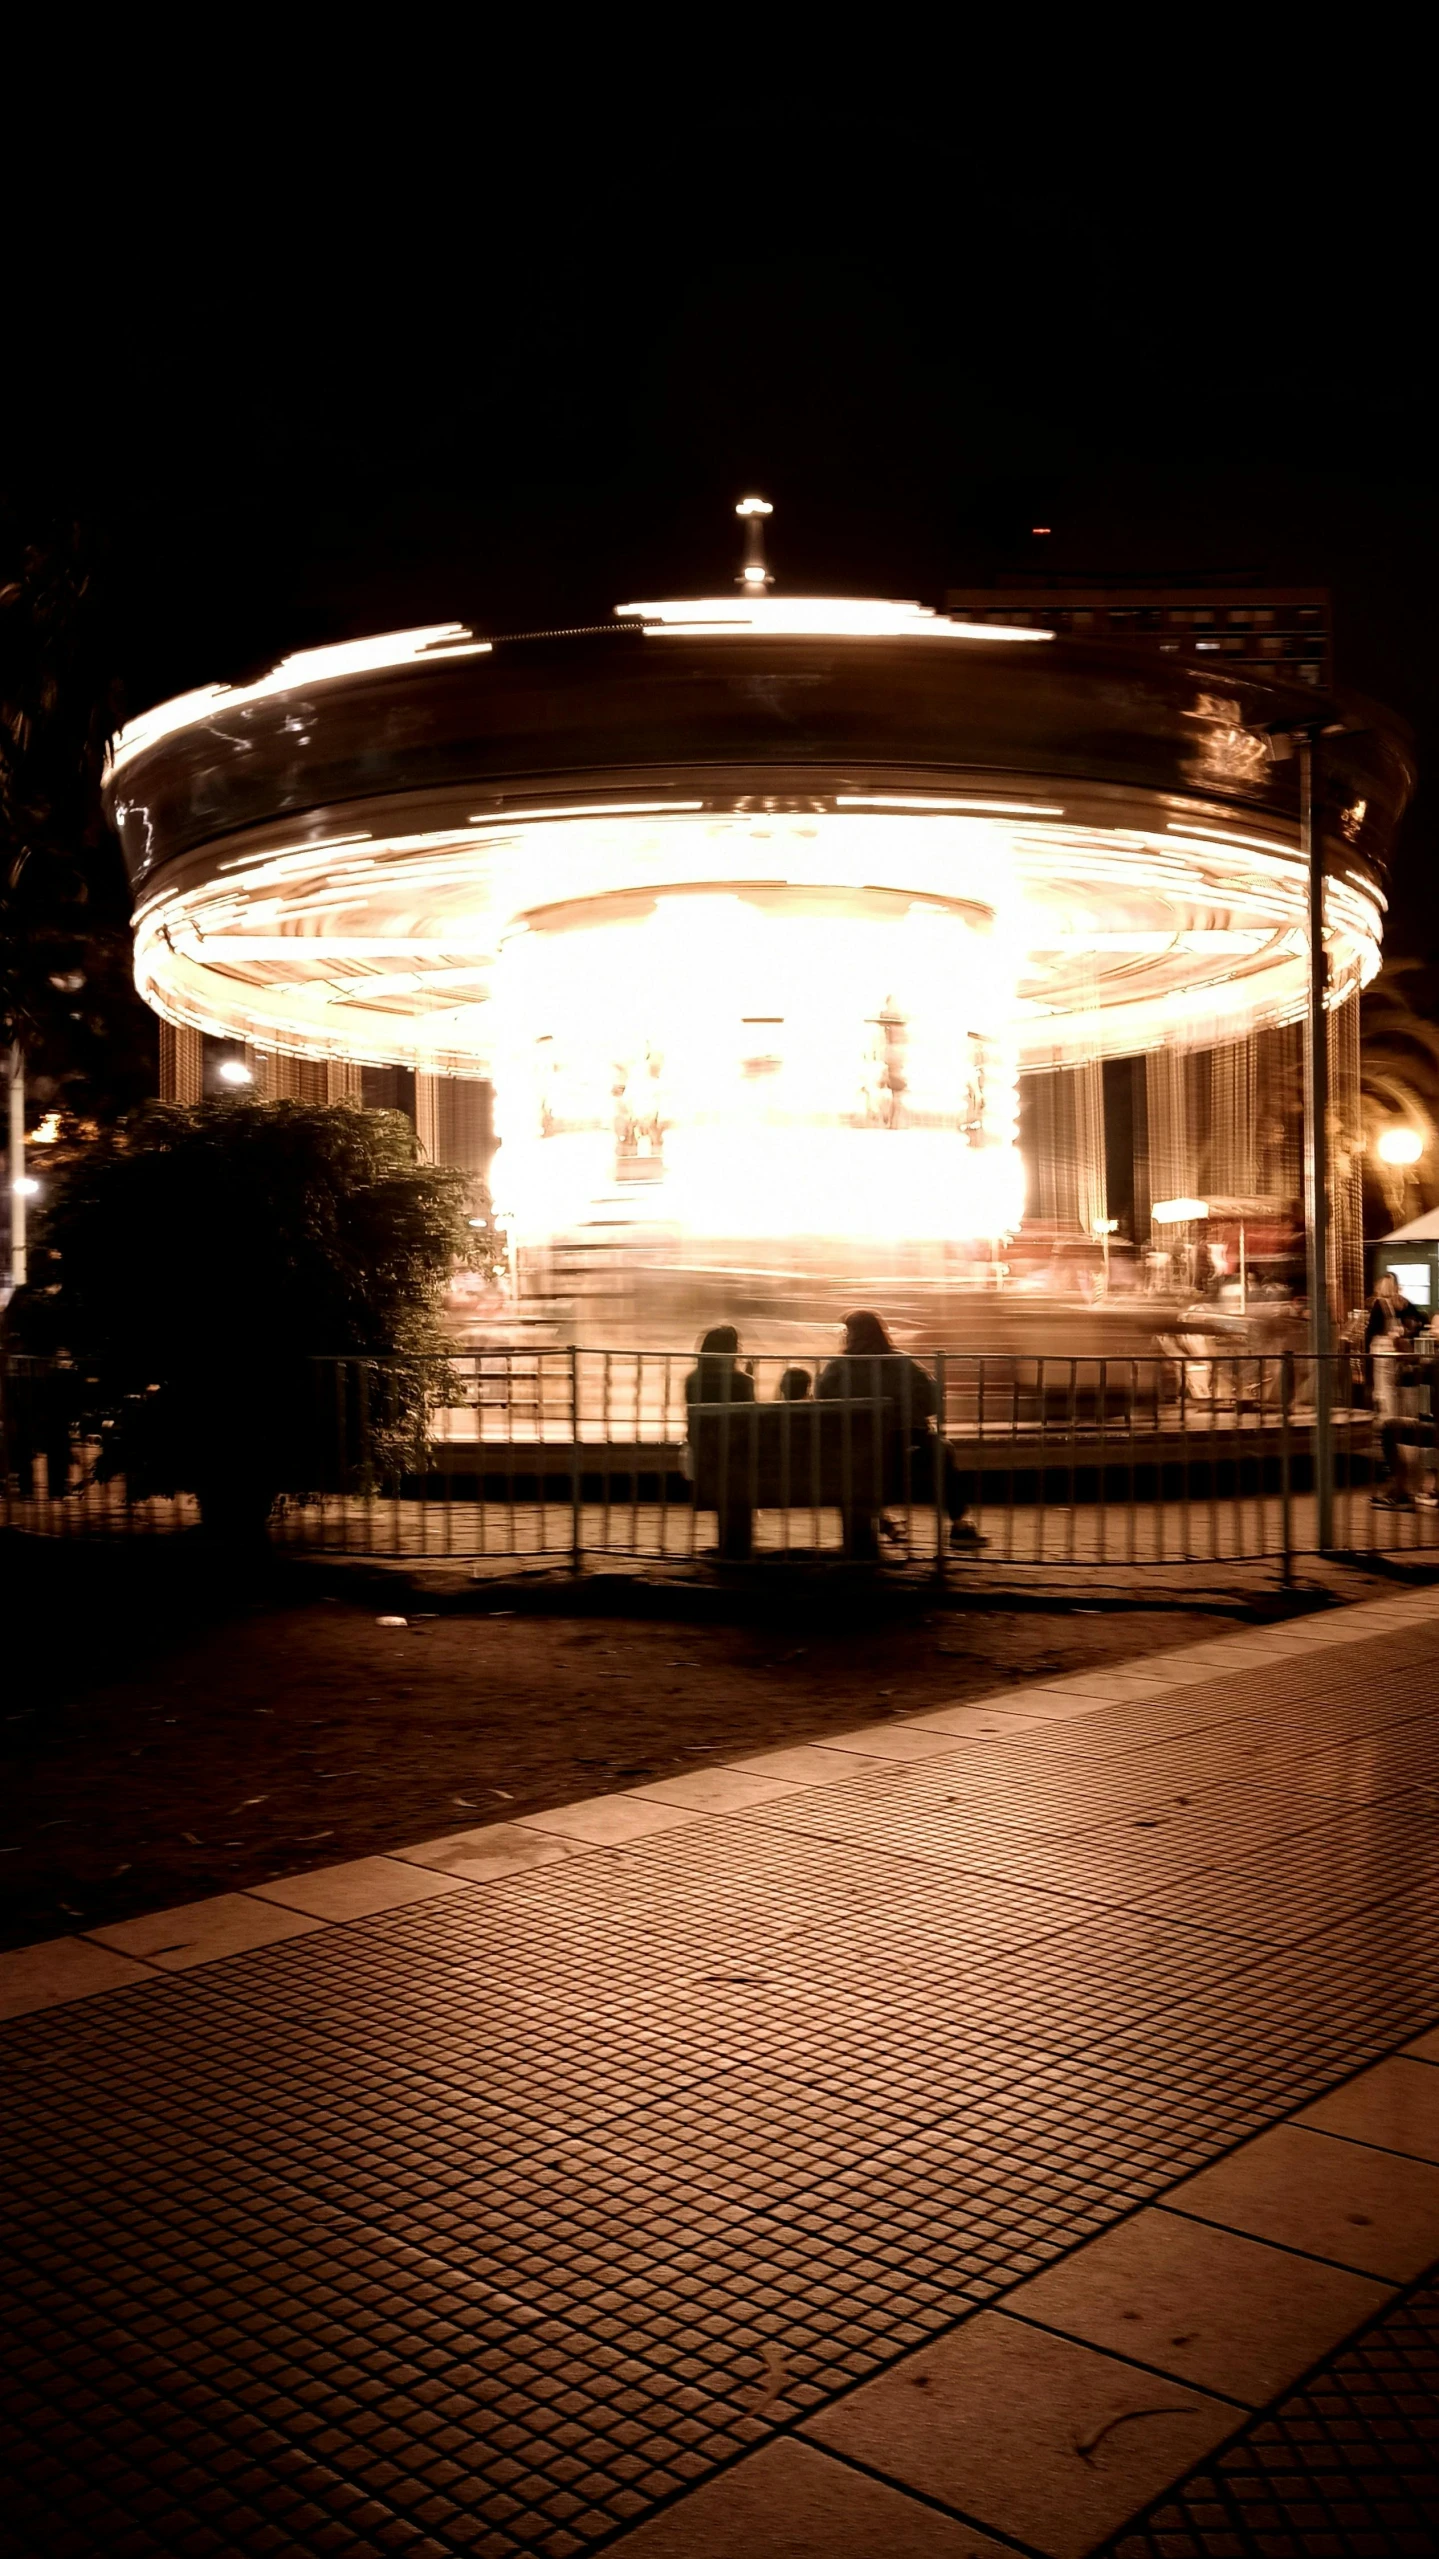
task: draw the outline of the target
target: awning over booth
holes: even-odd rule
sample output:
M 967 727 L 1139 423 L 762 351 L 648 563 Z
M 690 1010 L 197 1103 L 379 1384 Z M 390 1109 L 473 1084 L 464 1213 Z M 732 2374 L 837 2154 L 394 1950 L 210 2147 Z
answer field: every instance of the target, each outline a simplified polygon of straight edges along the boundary
M 1382 1245 L 1413 1242 L 1439 1242 L 1439 1207 L 1397 1228 L 1378 1240 Z

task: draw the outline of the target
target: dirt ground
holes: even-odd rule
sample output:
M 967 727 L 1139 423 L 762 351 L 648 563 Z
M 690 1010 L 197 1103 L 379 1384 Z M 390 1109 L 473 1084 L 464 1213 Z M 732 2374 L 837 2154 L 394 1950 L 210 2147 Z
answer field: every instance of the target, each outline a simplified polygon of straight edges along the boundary
M 674 1773 L 687 1766 L 1198 1639 L 1253 1616 L 1374 1593 L 1378 1576 L 1332 1572 L 1286 1604 L 1269 1584 L 1168 1594 L 974 1591 L 945 1605 L 924 1594 L 820 1595 L 756 1609 L 733 1597 L 620 1584 L 574 1588 L 469 1585 L 459 1574 L 423 1582 L 276 1563 L 255 1589 L 222 1585 L 183 1540 L 120 1551 L 14 1538 L 0 1552 L 9 1652 L 3 1711 L 4 1807 L 0 1820 L 0 1944 L 23 1943 Z

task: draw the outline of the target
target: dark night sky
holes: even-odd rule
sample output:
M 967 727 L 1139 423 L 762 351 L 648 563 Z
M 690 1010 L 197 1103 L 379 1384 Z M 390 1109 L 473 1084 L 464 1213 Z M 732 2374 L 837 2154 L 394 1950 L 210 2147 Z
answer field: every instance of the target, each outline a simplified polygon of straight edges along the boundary
M 552 131 L 504 163 L 454 164 L 446 135 L 356 192 L 294 191 L 278 136 L 265 189 L 217 214 L 226 169 L 155 172 L 118 217 L 116 271 L 87 349 L 71 343 L 22 408 L 15 473 L 74 493 L 108 530 L 115 644 L 129 707 L 327 637 L 455 616 L 496 631 L 602 617 L 620 598 L 727 584 L 735 568 L 734 498 L 753 485 L 776 502 L 773 552 L 782 583 L 943 599 L 944 586 L 1012 568 L 1244 570 L 1333 586 L 1340 682 L 1384 698 L 1414 725 L 1427 772 L 1439 761 L 1439 524 L 1426 375 L 1432 223 L 1402 140 L 1370 119 L 1381 84 L 1349 72 L 1319 137 L 1260 85 L 1247 111 L 1116 146 L 1115 130 L 993 133 L 981 160 L 945 119 L 930 132 L 847 108 L 737 146 L 732 110 L 580 165 Z M 1396 870 L 1393 945 L 1439 961 L 1433 782 L 1407 825 Z

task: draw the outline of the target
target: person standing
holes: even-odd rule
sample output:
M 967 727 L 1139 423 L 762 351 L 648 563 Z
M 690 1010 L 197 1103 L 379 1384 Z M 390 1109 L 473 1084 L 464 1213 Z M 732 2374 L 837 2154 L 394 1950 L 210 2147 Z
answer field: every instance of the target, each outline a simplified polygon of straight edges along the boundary
M 1383 1425 L 1401 1416 L 1401 1365 L 1403 1348 L 1419 1323 L 1415 1311 L 1403 1294 L 1392 1271 L 1385 1271 L 1377 1281 L 1365 1330 L 1365 1347 L 1370 1357 L 1374 1408 Z
M 1439 1315 L 1423 1328 L 1416 1309 L 1407 1306 L 1402 1332 L 1386 1341 L 1382 1356 L 1384 1377 L 1395 1380 L 1394 1403 L 1382 1419 L 1380 1436 L 1388 1481 L 1373 1498 L 1374 1506 L 1383 1509 L 1439 1508 L 1439 1495 L 1434 1488 L 1435 1459 L 1416 1452 L 1433 1452 L 1439 1444 L 1439 1424 L 1432 1408 Z M 1385 1337 L 1375 1339 L 1376 1352 Z M 1376 1359 L 1376 1379 L 1382 1373 Z

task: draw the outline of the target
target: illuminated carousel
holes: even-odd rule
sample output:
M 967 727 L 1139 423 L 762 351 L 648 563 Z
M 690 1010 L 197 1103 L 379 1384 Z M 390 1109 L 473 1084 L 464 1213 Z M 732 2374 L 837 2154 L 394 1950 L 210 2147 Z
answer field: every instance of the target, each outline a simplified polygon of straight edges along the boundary
M 670 1338 L 727 1313 L 775 1334 L 868 1296 L 951 1332 L 963 1301 L 1017 1285 L 1027 1267 L 1111 1234 L 1116 1144 L 1126 1147 L 1124 1219 L 1139 1259 L 1164 1202 L 1223 1194 L 1280 1223 L 1299 1187 L 1298 1040 L 1307 980 L 1294 764 L 1273 759 L 1271 734 L 1316 709 L 1314 697 L 988 623 L 961 623 L 912 604 L 773 594 L 752 504 L 746 572 L 734 596 L 626 605 L 602 628 L 488 638 L 454 624 L 308 652 L 256 682 L 192 693 L 140 716 L 118 740 L 107 789 L 135 891 L 136 982 L 165 1023 L 242 1049 L 262 1088 L 362 1097 L 368 1068 L 412 1073 L 421 1138 L 487 1178 L 510 1242 L 514 1313 L 580 1339 Z M 1402 744 L 1369 711 L 1327 739 L 1326 921 L 1337 1147 L 1335 1276 L 1341 1301 L 1357 1284 L 1357 1003 L 1381 951 L 1383 859 L 1412 780 Z M 466 1156 L 443 1132 L 479 1128 Z

